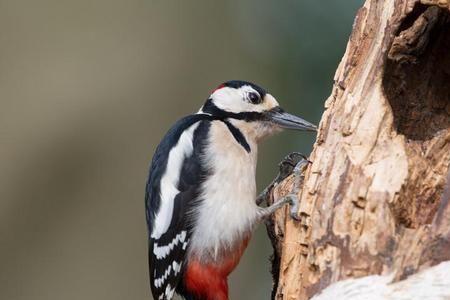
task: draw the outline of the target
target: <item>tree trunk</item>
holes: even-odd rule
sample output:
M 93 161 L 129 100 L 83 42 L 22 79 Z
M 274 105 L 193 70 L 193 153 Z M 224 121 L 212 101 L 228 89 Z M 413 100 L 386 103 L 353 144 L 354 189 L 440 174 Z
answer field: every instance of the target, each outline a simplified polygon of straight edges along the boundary
M 299 222 L 289 219 L 287 209 L 276 214 L 269 229 L 275 249 L 274 262 L 275 275 L 274 299 L 308 299 L 336 281 L 374 274 L 394 274 L 395 281 L 402 280 L 421 270 L 450 259 L 450 187 L 445 188 L 450 162 L 450 2 L 446 0 L 367 0 L 357 15 L 345 54 L 336 72 L 332 94 L 326 102 L 316 143 L 309 159 L 313 162 L 306 171 L 304 185 L 299 194 Z M 278 198 L 290 191 L 295 178 L 291 176 L 276 187 L 273 198 Z

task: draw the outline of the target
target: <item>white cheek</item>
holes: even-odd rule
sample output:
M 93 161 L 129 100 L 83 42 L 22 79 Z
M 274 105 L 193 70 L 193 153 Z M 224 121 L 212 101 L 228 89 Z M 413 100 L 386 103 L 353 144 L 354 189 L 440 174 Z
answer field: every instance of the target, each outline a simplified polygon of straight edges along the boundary
M 237 113 L 245 111 L 253 111 L 253 105 L 243 100 L 244 96 L 243 92 L 239 89 L 229 88 L 230 87 L 225 87 L 215 91 L 211 96 L 215 105 L 220 109 L 230 112 Z

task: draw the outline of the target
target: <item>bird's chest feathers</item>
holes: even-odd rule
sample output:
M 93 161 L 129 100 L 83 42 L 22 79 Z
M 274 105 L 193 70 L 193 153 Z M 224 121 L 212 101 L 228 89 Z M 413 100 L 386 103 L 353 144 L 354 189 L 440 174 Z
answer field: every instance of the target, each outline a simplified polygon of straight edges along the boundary
M 245 141 L 249 144 L 250 148 L 249 152 L 238 142 L 224 123 L 215 121 L 212 125 L 209 137 L 210 143 L 207 149 L 207 163 L 212 173 L 210 178 L 205 184 L 204 192 L 209 193 L 213 193 L 212 198 L 226 198 L 239 203 L 247 200 L 253 203 L 256 192 L 255 175 L 256 177 L 257 147 L 256 143 L 246 137 Z M 218 189 L 212 188 L 217 186 Z
M 238 142 L 224 123 L 220 122 L 214 122 L 211 127 L 209 137 L 210 142 L 205 154 L 205 159 L 211 174 L 204 183 L 201 196 L 202 200 L 197 218 L 197 225 L 191 241 L 191 250 L 200 256 L 215 257 L 220 256 L 221 251 L 231 250 L 240 241 L 249 235 L 256 216 L 257 208 L 255 202 L 256 190 L 255 175 L 256 169 L 257 149 L 256 144 L 250 140 L 247 141 L 251 148 L 250 152 L 246 151 L 242 145 Z

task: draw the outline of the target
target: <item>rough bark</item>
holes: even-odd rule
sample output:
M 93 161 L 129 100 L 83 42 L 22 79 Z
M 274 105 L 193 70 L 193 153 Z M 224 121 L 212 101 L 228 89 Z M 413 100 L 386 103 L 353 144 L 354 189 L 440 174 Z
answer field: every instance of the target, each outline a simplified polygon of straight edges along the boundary
M 326 102 L 316 142 L 310 158 L 313 163 L 306 170 L 304 187 L 299 195 L 301 222 L 296 222 L 287 217 L 287 211 L 278 212 L 272 221 L 270 229 L 276 252 L 274 265 L 280 269 L 276 277 L 274 299 L 308 299 L 332 283 L 343 279 L 374 274 L 395 273 L 398 281 L 424 268 L 450 259 L 450 188 L 444 193 L 450 161 L 450 2 L 442 0 L 367 0 L 357 15 L 345 54 L 336 72 L 332 94 Z M 274 190 L 274 199 L 288 193 L 294 179 L 291 175 Z

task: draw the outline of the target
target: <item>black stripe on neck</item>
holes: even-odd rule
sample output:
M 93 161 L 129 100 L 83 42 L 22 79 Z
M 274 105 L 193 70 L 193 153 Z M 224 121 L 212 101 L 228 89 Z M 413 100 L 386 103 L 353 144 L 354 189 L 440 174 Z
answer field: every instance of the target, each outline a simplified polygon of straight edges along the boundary
M 213 118 L 224 122 L 235 139 L 249 154 L 252 151 L 245 137 L 240 130 L 230 123 L 227 119 L 232 119 L 243 120 L 249 122 L 253 121 L 262 120 L 266 117 L 261 113 L 255 112 L 248 112 L 234 113 L 225 111 L 217 107 L 212 101 L 212 99 L 208 99 L 202 108 L 202 112 L 210 114 Z
M 249 153 L 251 152 L 251 148 L 246 139 L 240 130 L 233 125 L 228 121 L 226 120 L 222 120 L 227 126 L 229 130 L 237 142 Z

